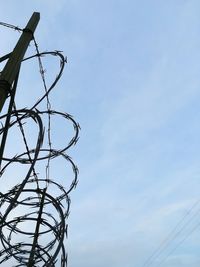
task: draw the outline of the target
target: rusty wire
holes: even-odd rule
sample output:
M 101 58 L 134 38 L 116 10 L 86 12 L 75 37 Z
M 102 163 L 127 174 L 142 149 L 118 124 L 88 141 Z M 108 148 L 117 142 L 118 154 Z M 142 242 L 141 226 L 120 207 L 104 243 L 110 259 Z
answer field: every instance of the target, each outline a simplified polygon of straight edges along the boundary
M 14 185 L 5 192 L 0 192 L 0 241 L 1 245 L 0 256 L 0 262 L 1 266 L 27 266 L 32 267 L 49 266 L 51 267 L 56 266 L 67 267 L 67 254 L 65 245 L 65 241 L 67 237 L 67 219 L 69 215 L 70 203 L 69 192 L 76 187 L 77 181 L 78 169 L 71 157 L 67 154 L 67 150 L 77 142 L 80 128 L 78 123 L 67 113 L 53 110 L 50 103 L 49 94 L 56 85 L 62 74 L 66 63 L 66 59 L 60 51 L 40 52 L 34 36 L 33 41 L 37 53 L 23 60 L 24 62 L 33 58 L 38 58 L 39 70 L 43 82 L 44 92 L 40 98 L 32 107 L 28 108 L 17 109 L 17 105 L 14 100 L 14 91 L 17 81 L 9 94 L 10 108 L 7 113 L 0 116 L 0 121 L 4 121 L 7 118 L 6 124 L 1 123 L 0 136 L 7 136 L 7 132 L 15 126 L 19 127 L 22 139 L 25 145 L 25 151 L 13 156 L 5 156 L 2 151 L 0 176 L 2 180 L 6 171 L 14 164 L 27 167 L 26 175 L 22 178 L 20 183 Z M 51 119 L 56 116 L 61 117 L 71 123 L 74 133 L 70 140 L 62 147 L 57 148 L 53 146 L 51 131 Z M 73 175 L 71 178 L 66 177 L 66 179 L 71 179 L 68 188 L 65 188 L 65 177 L 61 179 L 64 183 L 62 184 L 51 177 L 50 166 L 55 159 L 64 159 L 66 163 L 71 166 Z M 60 69 L 55 79 L 49 87 L 47 88 L 41 56 L 56 56 L 60 61 Z M 33 149 L 28 142 L 24 128 L 24 123 L 31 120 L 37 127 L 37 140 Z M 37 162 L 46 161 L 46 175 L 40 178 L 40 173 L 37 169 Z M 0 25 L 16 30 L 23 31 L 21 28 L 10 24 L 0 22 Z M 39 104 L 46 100 L 46 110 L 39 110 Z M 43 116 L 48 117 L 47 131 L 44 130 Z M 43 143 L 45 134 L 47 134 L 48 143 L 46 147 Z

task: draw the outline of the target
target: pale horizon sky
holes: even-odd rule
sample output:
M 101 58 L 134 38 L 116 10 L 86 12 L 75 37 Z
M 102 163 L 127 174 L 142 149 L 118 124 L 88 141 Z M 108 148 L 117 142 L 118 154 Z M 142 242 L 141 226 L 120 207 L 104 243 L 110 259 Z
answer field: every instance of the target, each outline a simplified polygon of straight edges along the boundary
M 199 194 L 200 168 L 200 126 L 199 122 L 200 108 L 199 102 L 200 94 L 200 21 L 199 16 L 200 2 L 196 0 L 141 0 L 71 0 L 15 1 L 7 0 L 1 4 L 0 21 L 10 23 L 23 28 L 34 11 L 40 12 L 41 18 L 35 34 L 41 51 L 52 50 L 62 50 L 69 60 L 61 80 L 51 96 L 52 106 L 57 110 L 72 114 L 81 125 L 80 140 L 69 152 L 80 170 L 78 187 L 71 194 L 71 208 L 68 231 L 68 267 L 159 267 L 200 267 L 199 244 L 200 233 L 199 222 L 200 199 Z M 30 100 L 35 89 L 38 85 L 38 81 L 31 78 L 33 67 L 22 67 L 20 86 L 26 86 L 27 90 L 21 97 L 20 88 L 17 95 L 21 108 Z M 0 56 L 9 53 L 19 36 L 17 32 L 0 27 Z M 145 265 L 146 260 L 156 251 L 176 226 L 175 237 L 161 254 L 153 256 L 151 261 Z M 46 61 L 46 76 L 50 77 L 55 74 L 54 62 Z M 63 126 L 58 123 L 57 139 L 59 143 L 59 131 L 63 131 Z M 180 221 L 186 219 L 186 228 Z

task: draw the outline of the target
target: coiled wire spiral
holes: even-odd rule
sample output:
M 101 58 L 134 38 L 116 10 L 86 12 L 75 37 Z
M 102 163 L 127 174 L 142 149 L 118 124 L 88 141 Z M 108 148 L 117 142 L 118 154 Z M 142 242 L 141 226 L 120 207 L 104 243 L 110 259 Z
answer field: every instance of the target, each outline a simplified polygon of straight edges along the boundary
M 23 61 L 36 57 L 38 58 L 40 72 L 45 90 L 43 96 L 30 108 L 17 109 L 14 99 L 17 85 L 17 78 L 9 94 L 10 102 L 8 112 L 0 117 L 0 120 L 5 123 L 0 129 L 0 133 L 2 137 L 1 149 L 4 150 L 5 142 L 8 131 L 16 126 L 20 129 L 22 139 L 25 145 L 25 151 L 19 154 L 9 157 L 4 156 L 2 151 L 0 176 L 3 182 L 4 175 L 11 166 L 15 165 L 17 166 L 22 165 L 26 167 L 26 172 L 25 176 L 21 178 L 21 182 L 13 186 L 5 192 L 0 192 L 0 240 L 1 244 L 0 257 L 0 266 L 52 266 L 67 266 L 67 256 L 65 244 L 65 240 L 67 236 L 67 225 L 66 221 L 69 215 L 70 201 L 69 194 L 76 185 L 77 181 L 78 169 L 72 160 L 67 154 L 67 150 L 77 142 L 80 128 L 78 123 L 69 114 L 57 111 L 51 109 L 51 105 L 49 99 L 49 94 L 55 86 L 62 75 L 66 60 L 61 52 L 57 51 L 40 53 L 34 37 L 33 39 L 36 50 L 36 54 L 23 60 Z M 51 123 L 52 117 L 59 117 L 71 123 L 74 133 L 64 148 L 53 148 L 51 136 Z M 65 188 L 65 177 L 62 177 L 62 184 L 55 179 L 52 179 L 50 173 L 50 165 L 56 158 L 64 159 L 66 163 L 71 166 L 73 175 L 70 179 L 69 187 Z M 60 70 L 56 78 L 51 85 L 47 89 L 41 57 L 46 55 L 57 56 L 60 60 Z M 24 125 L 28 121 L 32 121 L 37 127 L 37 134 L 36 143 L 34 148 L 30 148 L 25 134 Z M 37 169 L 37 164 L 44 161 L 46 165 L 46 173 L 45 177 L 40 177 L 40 173 Z M 46 101 L 46 110 L 41 111 L 38 107 L 44 101 Z M 47 148 L 42 144 L 46 133 L 48 142 Z M 19 30 L 21 29 L 9 24 L 1 25 Z M 44 130 L 44 117 L 46 117 L 48 131 Z M 10 179 L 15 179 L 15 172 Z

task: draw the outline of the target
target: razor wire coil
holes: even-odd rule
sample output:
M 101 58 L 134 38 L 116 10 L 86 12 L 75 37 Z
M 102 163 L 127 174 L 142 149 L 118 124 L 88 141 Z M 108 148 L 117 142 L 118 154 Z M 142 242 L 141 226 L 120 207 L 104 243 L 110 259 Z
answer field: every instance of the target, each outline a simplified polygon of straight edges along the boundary
M 67 254 L 65 245 L 65 241 L 67 237 L 67 219 L 69 215 L 70 203 L 69 193 L 75 188 L 77 184 L 78 168 L 67 153 L 67 150 L 78 142 L 80 127 L 70 114 L 58 111 L 52 109 L 49 95 L 61 77 L 66 63 L 66 59 L 60 51 L 56 51 L 40 52 L 38 45 L 33 35 L 33 42 L 37 53 L 22 60 L 23 62 L 34 58 L 38 58 L 39 70 L 42 80 L 44 89 L 43 95 L 29 108 L 18 109 L 13 96 L 15 90 L 14 85 L 9 93 L 9 99 L 12 107 L 8 112 L 0 116 L 0 121 L 5 121 L 9 116 L 9 120 L 6 125 L 1 122 L 0 135 L 2 136 L 11 129 L 17 126 L 19 127 L 25 147 L 24 151 L 12 156 L 2 156 L 1 163 L 0 177 L 3 179 L 5 174 L 9 168 L 15 164 L 18 166 L 26 166 L 27 170 L 25 175 L 20 183 L 16 184 L 11 188 L 5 192 L 0 192 L 0 241 L 1 245 L 0 256 L 0 262 L 1 266 L 53 266 L 59 266 L 63 267 L 67 266 Z M 71 123 L 74 134 L 64 146 L 58 148 L 54 147 L 52 140 L 51 127 L 51 122 L 52 118 L 57 116 Z M 64 159 L 66 163 L 71 167 L 73 175 L 69 184 L 68 188 L 64 188 L 65 181 L 62 177 L 63 184 L 52 178 L 50 172 L 50 164 L 56 159 Z M 60 69 L 55 79 L 49 87 L 46 85 L 45 72 L 42 62 L 42 56 L 53 56 L 58 58 L 60 62 Z M 37 128 L 37 136 L 34 149 L 28 142 L 24 128 L 24 124 L 28 121 L 32 121 Z M 37 162 L 46 161 L 46 175 L 40 178 L 40 173 L 37 169 Z M 0 25 L 22 32 L 23 29 L 7 23 L 0 22 Z M 41 111 L 38 106 L 46 100 L 46 109 Z M 47 131 L 44 130 L 44 116 L 47 116 Z M 44 135 L 47 135 L 48 144 L 44 146 Z

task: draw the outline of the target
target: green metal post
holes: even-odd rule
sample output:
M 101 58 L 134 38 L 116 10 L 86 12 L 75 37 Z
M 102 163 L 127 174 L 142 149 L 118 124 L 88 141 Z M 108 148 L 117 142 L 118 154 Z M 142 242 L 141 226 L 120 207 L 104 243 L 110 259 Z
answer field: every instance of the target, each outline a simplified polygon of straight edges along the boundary
M 0 78 L 0 112 L 2 109 L 4 104 L 13 83 L 16 77 L 20 67 L 21 61 L 22 61 L 29 44 L 33 37 L 33 34 L 37 26 L 40 19 L 40 13 L 36 12 L 34 12 L 31 17 L 16 45 L 7 62 L 4 68 L 1 73 Z

